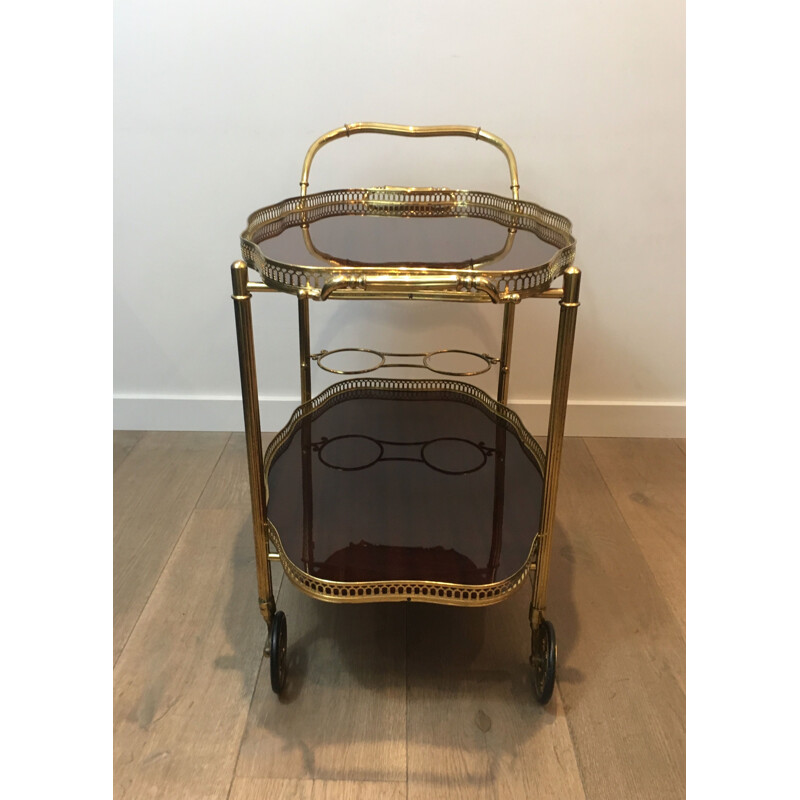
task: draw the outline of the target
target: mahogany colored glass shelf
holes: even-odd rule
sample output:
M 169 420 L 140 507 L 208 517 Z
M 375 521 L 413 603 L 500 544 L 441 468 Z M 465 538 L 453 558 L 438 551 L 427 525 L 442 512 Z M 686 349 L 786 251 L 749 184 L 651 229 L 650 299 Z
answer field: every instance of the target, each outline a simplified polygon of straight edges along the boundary
M 515 414 L 473 386 L 456 381 L 359 379 L 336 384 L 299 409 L 269 447 L 265 459 L 268 492 L 267 525 L 292 580 L 313 593 L 331 597 L 396 598 L 397 592 L 414 594 L 421 600 L 429 591 L 445 598 L 450 585 L 474 586 L 482 599 L 500 598 L 529 567 L 541 513 L 544 456 Z M 455 596 L 464 599 L 465 588 Z
M 508 228 L 490 219 L 464 216 L 436 217 L 342 215 L 321 219 L 310 224 L 305 230 L 298 226 L 288 228 L 279 235 L 262 243 L 262 251 L 274 260 L 295 264 L 306 264 L 313 267 L 418 265 L 432 268 L 458 265 L 483 264 L 484 269 L 497 272 L 520 269 L 549 261 L 559 249 L 529 231 L 519 230 L 509 241 Z

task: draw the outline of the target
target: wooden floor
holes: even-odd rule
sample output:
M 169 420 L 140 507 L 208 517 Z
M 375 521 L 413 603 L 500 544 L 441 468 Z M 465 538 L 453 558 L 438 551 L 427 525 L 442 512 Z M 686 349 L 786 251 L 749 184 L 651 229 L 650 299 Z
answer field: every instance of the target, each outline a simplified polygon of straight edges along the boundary
M 229 800 L 450 798 L 665 799 L 685 797 L 685 614 L 684 441 L 659 439 L 569 439 L 565 442 L 547 609 L 558 636 L 558 681 L 551 703 L 544 709 L 533 701 L 530 679 L 526 587 L 498 606 L 476 609 L 410 604 L 328 605 L 304 596 L 274 569 L 278 607 L 287 613 L 290 679 L 280 700 L 270 689 L 268 662 L 261 657 L 267 631 L 258 609 L 243 434 L 115 432 L 114 691 L 115 798 L 225 798 Z

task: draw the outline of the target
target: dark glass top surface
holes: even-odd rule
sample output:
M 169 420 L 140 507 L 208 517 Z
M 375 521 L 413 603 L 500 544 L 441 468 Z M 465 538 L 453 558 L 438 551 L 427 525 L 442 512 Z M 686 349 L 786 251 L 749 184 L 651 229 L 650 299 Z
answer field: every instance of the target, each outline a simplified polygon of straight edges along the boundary
M 464 267 L 474 264 L 484 271 L 506 271 L 523 269 L 547 263 L 559 249 L 541 240 L 532 232 L 519 229 L 511 237 L 505 226 L 491 220 L 474 217 L 408 217 L 343 215 L 318 220 L 309 224 L 306 237 L 301 226 L 289 227 L 278 235 L 260 243 L 259 247 L 266 257 L 283 263 L 313 267 L 402 265 L 415 266 L 459 265 Z
M 451 392 L 424 392 L 424 400 L 386 393 L 386 397 L 344 397 L 304 418 L 272 463 L 267 478 L 269 492 L 268 517 L 278 531 L 284 549 L 293 563 L 315 577 L 346 582 L 398 580 L 428 580 L 478 585 L 507 579 L 524 565 L 538 528 L 543 481 L 539 468 L 510 425 L 481 404 Z

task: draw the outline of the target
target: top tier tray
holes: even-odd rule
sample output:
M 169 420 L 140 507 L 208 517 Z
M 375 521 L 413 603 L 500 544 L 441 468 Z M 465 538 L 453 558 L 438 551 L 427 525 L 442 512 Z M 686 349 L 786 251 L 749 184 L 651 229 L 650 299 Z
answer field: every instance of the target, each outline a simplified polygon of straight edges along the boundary
M 513 302 L 542 293 L 574 263 L 575 244 L 569 219 L 519 198 L 515 162 L 505 142 L 477 128 L 450 126 L 443 129 L 405 128 L 365 123 L 347 126 L 320 138 L 308 152 L 301 182 L 302 194 L 251 213 L 240 241 L 245 264 L 258 271 L 268 287 L 318 300 L 394 298 L 454 300 L 472 302 Z M 378 130 L 399 135 L 465 135 L 490 142 L 507 154 L 512 180 L 512 198 L 472 190 L 402 187 L 343 189 L 307 194 L 308 175 L 313 154 L 327 141 L 361 132 Z

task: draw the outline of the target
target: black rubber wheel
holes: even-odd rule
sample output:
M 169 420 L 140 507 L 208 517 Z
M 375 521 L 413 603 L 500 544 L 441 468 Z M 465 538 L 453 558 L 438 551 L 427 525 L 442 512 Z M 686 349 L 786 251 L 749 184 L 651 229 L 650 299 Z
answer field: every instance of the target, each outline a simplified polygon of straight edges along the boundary
M 534 691 L 537 701 L 543 705 L 547 704 L 551 698 L 554 689 L 557 651 L 554 627 L 550 622 L 545 620 L 539 625 L 538 629 L 532 636 L 532 646 L 531 663 L 533 667 L 533 681 Z
M 285 613 L 277 610 L 270 629 L 270 673 L 272 690 L 277 694 L 281 693 L 285 685 L 287 673 L 286 661 L 287 645 L 287 629 Z

